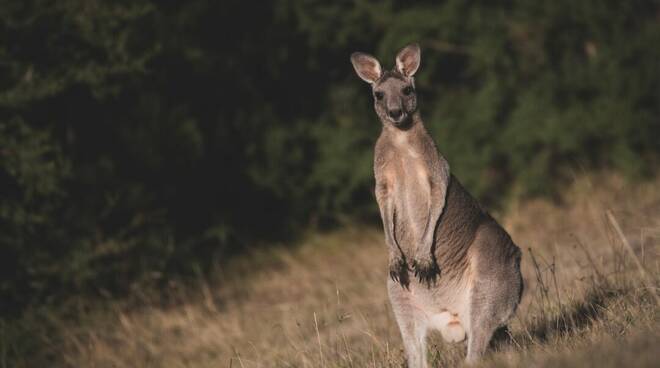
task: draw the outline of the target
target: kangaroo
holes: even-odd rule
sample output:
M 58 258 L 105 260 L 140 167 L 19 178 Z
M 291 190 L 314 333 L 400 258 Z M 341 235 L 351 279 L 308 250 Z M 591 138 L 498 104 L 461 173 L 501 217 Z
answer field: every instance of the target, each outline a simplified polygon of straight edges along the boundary
M 452 342 L 467 340 L 467 362 L 474 362 L 484 354 L 496 329 L 505 325 L 515 311 L 522 295 L 523 283 L 520 271 L 521 252 L 507 233 L 462 186 L 458 179 L 451 174 L 448 162 L 438 151 L 433 140 L 426 130 L 418 110 L 414 76 L 420 65 L 421 52 L 418 45 L 412 43 L 397 54 L 395 69 L 383 71 L 378 60 L 368 54 L 356 52 L 351 55 L 351 62 L 358 76 L 371 85 L 375 111 L 382 123 L 382 130 L 375 147 L 374 168 L 376 197 L 383 223 L 385 239 L 389 252 L 388 294 L 402 337 L 409 368 L 428 367 L 426 335 L 430 329 L 438 329 L 445 340 Z

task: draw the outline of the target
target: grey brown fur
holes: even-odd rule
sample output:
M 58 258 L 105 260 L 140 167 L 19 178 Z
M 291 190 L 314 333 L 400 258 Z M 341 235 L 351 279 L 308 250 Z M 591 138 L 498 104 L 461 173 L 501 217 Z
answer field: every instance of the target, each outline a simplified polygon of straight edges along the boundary
M 450 172 L 449 164 L 439 153 L 432 139 L 425 129 L 418 109 L 413 77 L 420 64 L 420 51 L 418 45 L 410 45 L 401 50 L 396 58 L 396 68 L 391 71 L 383 71 L 375 58 L 364 53 L 354 53 L 350 58 L 359 77 L 371 84 L 374 95 L 374 108 L 384 127 L 375 147 L 374 171 L 376 182 L 376 196 L 384 226 L 385 240 L 389 250 L 389 267 L 388 294 L 403 340 L 409 367 L 427 367 L 426 348 L 426 336 L 429 329 L 438 328 L 447 341 L 461 341 L 467 336 L 467 360 L 472 363 L 485 352 L 495 330 L 507 323 L 519 303 L 523 286 L 520 271 L 521 252 L 506 232 L 479 204 Z

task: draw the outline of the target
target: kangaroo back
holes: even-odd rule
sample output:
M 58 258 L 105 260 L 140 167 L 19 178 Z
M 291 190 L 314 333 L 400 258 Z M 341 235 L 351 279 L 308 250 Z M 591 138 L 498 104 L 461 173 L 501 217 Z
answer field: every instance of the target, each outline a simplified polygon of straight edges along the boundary
M 460 277 L 468 266 L 468 257 L 467 252 L 475 237 L 477 230 L 482 223 L 491 217 L 483 211 L 479 204 L 464 188 L 460 182 L 455 176 L 451 175 L 448 187 L 445 208 L 439 219 L 435 234 L 434 253 L 438 261 L 442 266 L 443 273 L 442 277 Z

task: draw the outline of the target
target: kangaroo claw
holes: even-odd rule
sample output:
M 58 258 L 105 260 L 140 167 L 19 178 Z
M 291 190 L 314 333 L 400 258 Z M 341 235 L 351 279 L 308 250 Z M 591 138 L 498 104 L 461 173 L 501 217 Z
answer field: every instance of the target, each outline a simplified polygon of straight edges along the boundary
M 413 260 L 413 268 L 415 277 L 420 281 L 418 282 L 425 284 L 429 287 L 436 282 L 436 279 L 440 276 L 441 270 L 437 263 L 432 259 L 426 259 L 422 260 Z
M 401 284 L 404 288 L 408 288 L 409 283 L 408 272 L 408 266 L 404 258 L 398 257 L 390 261 L 389 274 L 391 279 L 395 282 Z

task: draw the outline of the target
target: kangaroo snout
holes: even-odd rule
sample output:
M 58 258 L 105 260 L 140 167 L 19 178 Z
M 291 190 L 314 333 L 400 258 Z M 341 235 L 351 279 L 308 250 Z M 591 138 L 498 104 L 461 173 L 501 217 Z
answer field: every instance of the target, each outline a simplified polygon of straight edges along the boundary
M 399 108 L 397 109 L 392 109 L 388 111 L 388 115 L 394 120 L 398 120 L 402 115 L 403 113 L 401 109 Z

